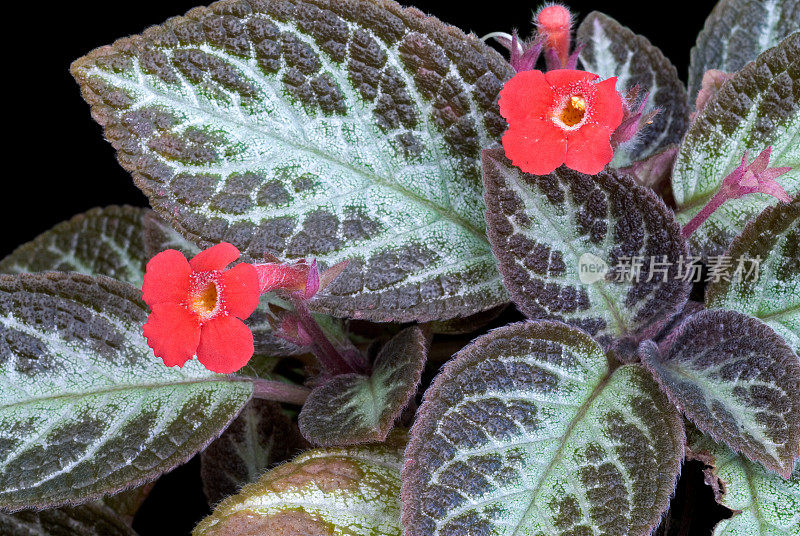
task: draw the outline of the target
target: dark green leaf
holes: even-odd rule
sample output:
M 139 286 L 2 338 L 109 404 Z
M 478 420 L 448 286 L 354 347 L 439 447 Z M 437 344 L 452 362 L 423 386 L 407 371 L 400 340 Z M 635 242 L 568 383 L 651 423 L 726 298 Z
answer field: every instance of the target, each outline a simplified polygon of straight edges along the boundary
M 489 536 L 532 534 L 556 536 L 594 533 L 639 536 L 650 534 L 668 505 L 683 458 L 684 433 L 680 417 L 643 367 L 627 364 L 612 371 L 601 347 L 584 332 L 557 322 L 530 322 L 508 325 L 477 339 L 448 362 L 425 396 L 412 431 L 402 475 L 403 524 L 406 536 L 424 536 L 462 534 Z
M 800 28 L 800 2 L 796 0 L 720 0 L 707 19 L 704 27 L 698 36 L 696 45 L 692 48 L 689 72 L 689 96 L 693 100 L 699 91 L 704 72 L 712 68 L 727 72 L 738 71 L 764 51 L 775 46 L 786 37 Z
M 637 83 L 641 90 L 650 92 L 644 111 L 645 115 L 658 107 L 659 111 L 651 124 L 646 127 L 631 141 L 620 146 L 615 152 L 612 164 L 616 167 L 624 167 L 650 156 L 671 144 L 679 143 L 688 125 L 689 110 L 685 87 L 678 77 L 676 69 L 657 47 L 653 46 L 646 38 L 633 32 L 614 19 L 594 10 L 584 20 L 577 30 L 577 40 L 585 45 L 579 56 L 586 70 L 599 75 L 603 79 L 617 76 L 617 90 L 624 94 Z
M 376 320 L 436 320 L 475 313 L 508 301 L 485 235 L 479 153 L 483 147 L 497 147 L 506 125 L 496 105 L 499 89 L 514 72 L 502 58 L 477 38 L 387 0 L 322 1 L 234 0 L 219 2 L 94 51 L 74 63 L 71 70 L 124 167 L 129 170 L 158 213 L 185 236 L 202 246 L 227 240 L 256 260 L 267 252 L 282 258 L 318 257 L 324 266 L 350 259 L 347 270 L 313 304 L 320 312 Z
M 379 352 L 373 364 L 371 375 L 347 374 L 334 377 L 314 389 L 305 403 L 299 417 L 299 426 L 304 436 L 313 443 L 325 446 L 346 445 L 385 440 L 397 418 L 415 394 L 420 381 L 427 353 L 425 337 L 419 327 L 411 327 L 404 330 L 390 340 Z
M 270 468 L 289 459 L 309 446 L 300 433 L 296 425 L 282 411 L 280 405 L 269 401 L 253 399 L 250 403 L 220 437 L 211 444 L 201 455 L 201 473 L 204 491 L 210 505 L 215 505 L 227 497 L 235 494 L 246 484 L 254 482 Z
M 12 510 L 83 502 L 149 481 L 192 457 L 222 431 L 248 401 L 253 391 L 252 384 L 209 372 L 193 359 L 181 369 L 166 367 L 149 349 L 141 332 L 148 315 L 139 290 L 130 285 L 106 277 L 52 272 L 41 274 L 0 275 L 0 380 L 4 386 L 0 393 L 0 507 Z
M 759 318 L 785 339 L 795 352 L 800 354 L 800 197 L 796 197 L 791 203 L 766 208 L 755 220 L 751 221 L 734 241 L 725 255 L 732 260 L 731 265 L 719 271 L 719 279 L 709 284 L 706 290 L 706 301 L 709 308 L 719 308 L 733 310 Z M 740 259 L 744 259 L 743 270 L 737 274 Z M 754 267 L 758 268 L 747 278 L 748 273 Z M 753 266 L 750 261 L 758 263 Z
M 489 235 L 505 284 L 519 308 L 530 318 L 551 318 L 565 321 L 583 329 L 605 343 L 609 338 L 631 335 L 676 313 L 688 297 L 689 284 L 678 277 L 679 261 L 686 247 L 672 213 L 650 189 L 637 185 L 629 177 L 609 168 L 595 176 L 587 176 L 562 167 L 547 176 L 525 174 L 509 162 L 501 151 L 484 151 L 484 174 Z M 642 265 L 637 278 L 633 268 L 636 263 Z M 656 263 L 667 261 L 669 266 L 654 264 L 651 272 L 651 259 Z
M 650 341 L 643 343 L 640 352 L 642 361 L 654 375 L 673 403 L 700 429 L 718 441 L 722 441 L 749 458 L 786 477 L 790 475 L 800 452 L 800 362 L 790 347 L 769 327 L 756 319 L 737 312 L 707 310 L 690 317 L 670 340 L 669 348 L 660 348 Z

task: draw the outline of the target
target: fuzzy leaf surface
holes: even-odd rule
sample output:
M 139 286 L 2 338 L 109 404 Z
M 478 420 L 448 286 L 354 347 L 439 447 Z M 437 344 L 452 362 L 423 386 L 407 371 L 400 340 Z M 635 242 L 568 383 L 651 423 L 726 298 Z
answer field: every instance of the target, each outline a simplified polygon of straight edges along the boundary
M 793 536 L 800 532 L 800 463 L 797 464 L 791 477 L 786 479 L 736 453 L 724 445 L 715 442 L 707 436 L 698 433 L 690 435 L 690 449 L 696 453 L 702 453 L 702 459 L 712 467 L 706 471 L 714 485 L 718 502 L 734 511 L 734 515 L 729 519 L 722 520 L 714 529 L 713 536 Z
M 751 160 L 768 146 L 772 146 L 770 167 L 794 167 L 792 171 L 777 178 L 777 182 L 793 197 L 800 191 L 800 32 L 796 32 L 776 46 L 764 52 L 726 82 L 696 118 L 686 134 L 677 157 L 673 173 L 672 184 L 679 222 L 685 224 L 700 211 L 719 189 L 724 178 L 741 163 L 742 157 L 747 150 Z M 763 209 L 778 202 L 775 198 L 762 194 L 751 194 L 738 199 L 727 201 L 691 236 L 690 245 L 694 253 L 707 256 L 720 255 L 727 249 L 732 239 L 740 233 L 747 221 L 759 214 Z
M 740 0 L 721 0 L 716 5 L 706 21 L 703 29 L 698 36 L 696 44 L 692 49 L 689 70 L 689 95 L 693 102 L 701 86 L 703 75 L 708 69 L 716 69 L 727 72 L 738 71 L 764 51 L 775 46 L 800 27 L 800 0 L 768 0 L 762 1 Z
M 406 536 L 433 536 L 479 534 L 487 536 L 560 535 L 588 533 L 646 535 L 653 529 L 667 507 L 683 457 L 684 432 L 680 417 L 644 368 L 638 365 L 624 365 L 611 372 L 601 346 L 585 333 L 562 323 L 543 321 L 512 324 L 477 339 L 448 362 L 425 395 L 412 431 L 402 477 L 403 523 Z
M 97 504 L 87 504 L 79 506 L 37 511 L 29 510 L 11 514 L 0 511 L 0 533 L 4 536 L 137 536 L 134 531 L 108 507 Z
M 349 374 L 336 376 L 312 390 L 301 411 L 298 422 L 304 437 L 313 443 L 325 446 L 348 445 L 385 440 L 397 418 L 415 394 L 420 382 L 427 354 L 426 341 L 420 328 L 412 327 L 404 330 L 391 339 L 379 352 L 373 365 L 371 375 Z
M 679 259 L 687 249 L 672 213 L 650 189 L 636 184 L 631 178 L 609 168 L 592 177 L 562 167 L 545 176 L 528 175 L 512 165 L 501 151 L 484 151 L 484 174 L 489 235 L 505 284 L 518 307 L 530 318 L 552 318 L 575 325 L 604 342 L 610 338 L 630 335 L 673 314 L 688 299 L 688 283 L 678 278 Z M 661 273 L 658 266 L 651 272 L 650 258 L 663 263 L 665 256 L 670 265 Z M 643 258 L 638 277 L 633 277 L 634 258 Z M 586 271 L 593 267 L 605 269 L 606 273 Z
M 258 482 L 245 486 L 240 493 L 223 501 L 212 514 L 200 523 L 193 532 L 193 536 L 245 536 L 255 534 L 277 534 L 281 536 L 401 536 L 400 519 L 400 474 L 404 442 L 399 435 L 393 435 L 386 443 L 367 446 L 311 450 L 265 474 Z
M 800 365 L 797 356 L 771 328 L 755 318 L 733 311 L 705 310 L 691 317 L 682 325 L 668 349 L 660 348 L 650 341 L 641 344 L 640 355 L 643 362 L 654 375 L 673 403 L 702 431 L 771 470 L 788 477 L 796 462 L 800 448 Z
M 216 505 L 227 497 L 235 494 L 246 484 L 253 483 L 270 468 L 291 458 L 309 446 L 289 417 L 284 414 L 279 404 L 267 400 L 253 399 L 224 433 L 201 453 L 201 472 L 204 492 L 210 505 Z
M 253 388 L 249 382 L 230 381 L 226 376 L 211 373 L 194 359 L 181 369 L 165 367 L 153 354 L 140 332 L 149 314 L 138 289 L 109 278 L 52 272 L 43 274 L 0 276 L 0 377 L 5 387 L 0 392 L 0 507 L 12 510 L 83 502 L 146 482 L 185 462 L 220 434 L 251 397 Z
M 741 235 L 735 238 L 726 254 L 734 262 L 721 275 L 718 281 L 710 283 L 706 290 L 706 301 L 709 308 L 733 310 L 759 318 L 785 339 L 795 352 L 800 354 L 800 196 L 789 203 L 766 208 L 756 219 L 747 224 Z M 738 261 L 740 259 L 759 259 L 757 272 L 748 278 L 747 273 L 751 267 L 749 263 L 745 263 L 744 268 L 737 276 Z
M 642 113 L 646 114 L 657 108 L 661 109 L 652 124 L 645 127 L 635 139 L 622 145 L 615 151 L 612 166 L 624 167 L 653 155 L 670 144 L 679 143 L 688 125 L 689 110 L 685 88 L 678 76 L 676 69 L 657 47 L 653 45 L 644 37 L 635 33 L 612 18 L 594 10 L 586 17 L 577 30 L 577 41 L 586 45 L 579 55 L 585 70 L 599 75 L 602 80 L 617 76 L 617 90 L 623 95 L 637 83 L 641 90 L 649 92 L 648 100 Z
M 0 273 L 27 273 L 49 271 L 72 271 L 90 275 L 105 275 L 141 287 L 146 263 L 152 255 L 148 253 L 148 245 L 145 235 L 145 219 L 155 215 L 150 209 L 127 206 L 109 206 L 89 210 L 55 226 L 29 242 L 20 246 L 0 262 Z M 166 235 L 156 220 L 149 223 L 151 238 L 162 237 L 161 241 L 166 241 Z
M 157 212 L 180 232 L 203 247 L 227 240 L 255 260 L 267 252 L 282 258 L 317 257 L 325 266 L 349 259 L 348 270 L 314 302 L 318 311 L 373 320 L 435 320 L 470 314 L 496 306 L 507 299 L 484 231 L 480 148 L 497 147 L 506 125 L 496 105 L 499 89 L 514 72 L 501 56 L 476 38 L 389 0 L 321 1 L 225 0 L 94 51 L 72 64 L 72 72 L 122 164 L 130 172 Z

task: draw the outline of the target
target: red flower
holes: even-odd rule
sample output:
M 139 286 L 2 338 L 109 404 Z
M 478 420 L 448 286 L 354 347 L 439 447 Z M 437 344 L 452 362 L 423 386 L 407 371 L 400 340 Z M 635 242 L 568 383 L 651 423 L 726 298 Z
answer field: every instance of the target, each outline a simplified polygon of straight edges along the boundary
M 144 335 L 157 357 L 161 357 L 167 366 L 183 366 L 194 354 L 207 369 L 220 373 L 231 373 L 243 367 L 254 354 L 253 334 L 240 319 L 247 318 L 257 307 L 259 299 L 259 278 L 255 267 L 243 262 L 226 271 L 225 267 L 240 257 L 238 249 L 230 243 L 220 243 L 198 254 L 189 263 L 183 254 L 175 250 L 167 250 L 157 254 L 147 264 L 143 285 L 143 300 L 153 309 L 144 328 Z
M 624 117 L 622 99 L 615 88 L 616 78 L 594 83 L 598 75 L 579 70 L 560 69 L 543 73 L 537 70 L 524 71 L 517 74 L 501 90 L 499 103 L 501 114 L 508 120 L 509 128 L 502 139 L 507 157 L 523 171 L 535 174 L 548 174 L 562 164 L 583 173 L 597 174 L 613 159 L 613 150 L 609 139 Z

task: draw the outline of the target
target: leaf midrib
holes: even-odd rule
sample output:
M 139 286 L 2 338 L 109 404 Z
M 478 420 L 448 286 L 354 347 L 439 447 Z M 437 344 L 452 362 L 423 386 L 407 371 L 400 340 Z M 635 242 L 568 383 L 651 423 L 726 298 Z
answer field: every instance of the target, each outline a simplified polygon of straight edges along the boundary
M 236 126 L 263 138 L 265 137 L 286 145 L 299 152 L 306 152 L 346 170 L 352 171 L 362 177 L 368 182 L 396 191 L 405 197 L 433 212 L 440 218 L 450 222 L 466 230 L 485 244 L 488 251 L 490 247 L 487 234 L 456 213 L 402 187 L 398 184 L 346 162 L 341 161 L 315 147 L 309 147 L 297 142 L 288 140 L 269 130 L 261 130 L 247 123 L 238 123 L 216 111 L 193 104 L 179 100 L 166 93 L 160 93 L 149 87 L 102 70 L 95 64 L 86 69 L 86 77 L 94 75 L 106 80 L 112 80 L 117 87 L 135 86 L 178 108 L 187 108 L 211 117 L 223 123 Z M 136 104 L 128 110 L 140 109 Z M 141 69 L 137 62 L 137 70 Z
M 145 390 L 194 385 L 214 383 L 227 384 L 235 384 L 250 383 L 250 381 L 245 379 L 228 379 L 216 377 L 218 378 L 210 378 L 161 383 L 125 384 L 83 392 L 70 392 L 41 397 L 36 397 L 15 402 L 10 404 L 0 405 L 0 411 L 12 408 L 24 406 L 30 404 L 74 398 L 83 398 L 91 396 L 111 394 L 120 392 L 140 390 Z

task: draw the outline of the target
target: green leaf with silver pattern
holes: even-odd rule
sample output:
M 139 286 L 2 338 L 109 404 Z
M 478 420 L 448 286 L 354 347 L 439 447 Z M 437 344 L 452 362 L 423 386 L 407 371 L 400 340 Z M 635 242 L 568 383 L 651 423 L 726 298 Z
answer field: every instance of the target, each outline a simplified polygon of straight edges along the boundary
M 783 338 L 800 355 L 800 195 L 789 203 L 766 208 L 756 219 L 751 221 L 734 241 L 725 255 L 731 262 L 718 272 L 718 280 L 711 282 L 706 289 L 706 303 L 709 308 L 733 310 L 759 318 Z
M 202 246 L 228 240 L 254 260 L 267 252 L 283 259 L 315 257 L 325 266 L 350 259 L 346 271 L 312 303 L 318 312 L 383 321 L 437 320 L 476 313 L 508 301 L 485 234 L 479 150 L 497 146 L 506 125 L 496 105 L 499 89 L 514 72 L 501 56 L 475 37 L 388 0 L 321 1 L 229 0 L 218 2 L 94 51 L 72 64 L 72 71 L 121 162 L 148 197 L 155 210 L 182 234 Z
M 449 361 L 426 394 L 410 436 L 402 478 L 403 522 L 406 536 L 440 536 L 456 534 L 557 536 L 588 533 L 647 535 L 658 523 L 669 502 L 683 458 L 684 430 L 679 414 L 642 366 L 629 364 L 612 368 L 600 345 L 582 331 L 557 322 L 541 321 L 507 325 L 479 338 Z
M 265 474 L 258 482 L 245 486 L 240 493 L 225 500 L 193 530 L 193 536 L 243 536 L 255 534 L 279 534 L 283 536 L 401 536 L 399 495 L 404 435 L 392 434 L 386 443 L 346 448 L 330 448 L 309 451 Z
M 30 510 L 9 514 L 0 511 L 0 533 L 4 536 L 138 536 L 111 508 L 101 504 L 93 503 L 79 506 L 65 507 L 40 511 Z
M 784 39 L 779 45 L 764 52 L 725 83 L 694 120 L 683 141 L 673 169 L 672 185 L 679 221 L 684 225 L 699 212 L 719 189 L 724 178 L 739 165 L 745 152 L 749 152 L 749 161 L 768 147 L 772 147 L 770 167 L 793 167 L 792 171 L 777 178 L 777 182 L 792 196 L 800 192 L 800 31 Z M 693 253 L 705 256 L 721 255 L 748 221 L 778 200 L 765 194 L 750 194 L 738 199 L 727 201 L 699 227 L 689 240 Z
M 720 0 L 706 20 L 703 30 L 699 33 L 696 44 L 692 49 L 689 70 L 689 96 L 693 103 L 701 86 L 703 75 L 709 68 L 729 72 L 738 71 L 764 51 L 775 46 L 800 27 L 800 0 Z
M 689 447 L 697 457 L 710 466 L 706 471 L 706 481 L 711 482 L 718 502 L 734 512 L 731 518 L 720 521 L 714 529 L 713 536 L 795 536 L 800 533 L 800 461 L 795 466 L 792 476 L 786 479 L 737 454 L 727 447 L 694 430 L 689 436 Z
M 641 91 L 649 93 L 643 113 L 647 114 L 658 108 L 659 112 L 653 119 L 632 141 L 624 143 L 615 150 L 612 165 L 619 168 L 629 166 L 634 162 L 644 160 L 672 143 L 679 143 L 688 125 L 689 113 L 685 87 L 678 77 L 677 70 L 658 48 L 653 45 L 644 37 L 635 33 L 612 18 L 595 10 L 587 16 L 577 30 L 577 41 L 585 45 L 579 56 L 585 70 L 597 74 L 603 79 L 617 77 L 617 90 L 623 95 L 636 84 Z
M 252 396 L 252 384 L 209 372 L 194 359 L 181 369 L 165 367 L 152 353 L 140 331 L 149 314 L 137 288 L 103 276 L 91 277 L 79 274 L 51 272 L 0 276 L 0 380 L 4 386 L 0 394 L 0 507 L 11 510 L 81 503 L 147 482 L 187 461 L 222 432 Z

